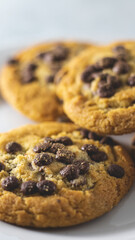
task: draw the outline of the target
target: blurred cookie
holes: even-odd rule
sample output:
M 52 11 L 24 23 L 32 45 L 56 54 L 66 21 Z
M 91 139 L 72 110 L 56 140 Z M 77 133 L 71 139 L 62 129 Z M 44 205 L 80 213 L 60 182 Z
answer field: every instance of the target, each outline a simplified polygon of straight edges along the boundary
M 100 134 L 120 134 L 129 133 L 135 131 L 135 42 L 117 42 L 108 46 L 101 47 L 91 50 L 88 49 L 73 60 L 58 73 L 57 78 L 61 80 L 59 83 L 57 92 L 59 97 L 64 100 L 64 107 L 65 111 L 71 120 L 77 124 Z
M 56 88 L 54 84 L 54 79 L 56 74 L 61 68 L 64 65 L 71 59 L 89 46 L 89 44 L 73 42 L 53 42 L 51 43 L 46 43 L 35 46 L 24 51 L 10 59 L 7 64 L 2 70 L 0 81 L 1 83 L 1 92 L 6 101 L 18 110 L 31 119 L 37 121 L 56 120 L 60 116 L 64 114 L 62 105 L 61 101 L 57 98 L 56 93 Z
M 96 136 L 99 140 L 88 139 L 92 137 L 90 132 L 85 129 L 79 129 L 74 124 L 50 123 L 44 123 L 36 125 L 28 125 L 19 128 L 7 133 L 0 135 L 0 210 L 0 219 L 7 222 L 23 226 L 38 227 L 42 228 L 47 227 L 53 227 L 70 226 L 91 220 L 98 217 L 111 210 L 124 196 L 128 191 L 132 185 L 134 180 L 134 166 L 127 152 L 120 146 L 115 143 L 109 138 L 107 139 Z

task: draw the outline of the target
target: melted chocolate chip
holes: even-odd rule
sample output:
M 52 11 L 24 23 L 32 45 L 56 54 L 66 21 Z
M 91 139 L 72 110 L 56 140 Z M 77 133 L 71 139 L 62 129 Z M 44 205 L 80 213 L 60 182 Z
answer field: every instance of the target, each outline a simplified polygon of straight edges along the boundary
M 90 155 L 90 157 L 93 161 L 98 162 L 106 161 L 108 158 L 107 154 L 105 152 L 101 151 L 98 150 L 97 152 Z
M 108 145 L 113 146 L 117 145 L 116 141 L 115 141 L 110 137 L 103 137 L 100 142 L 101 144 L 105 144 Z
M 46 83 L 53 83 L 54 81 L 54 75 L 50 75 L 45 78 Z
M 37 64 L 33 63 L 28 64 L 25 69 L 26 70 L 27 68 L 27 71 L 34 72 L 37 68 L 38 67 Z
M 120 87 L 121 83 L 121 81 L 115 76 L 114 76 L 107 74 L 101 74 L 100 76 L 100 80 L 98 84 L 99 88 L 101 88 L 105 86 L 109 86 L 113 88 L 117 88 Z
M 22 77 L 21 82 L 24 84 L 30 83 L 36 80 L 37 79 L 35 75 L 35 70 L 36 70 L 38 66 L 36 64 L 32 63 L 30 64 L 29 64 L 23 69 L 22 73 Z
M 13 59 L 9 59 L 7 62 L 8 65 L 16 65 L 20 62 L 19 61 L 18 59 L 11 58 Z
M 14 141 L 7 143 L 5 147 L 6 152 L 8 153 L 12 153 L 13 154 L 17 152 L 22 150 L 22 148 L 20 144 L 16 142 L 12 142 Z
M 91 157 L 91 154 L 98 152 L 98 148 L 94 145 L 90 144 L 86 144 L 82 146 L 81 149 L 82 150 L 87 152 L 89 156 L 90 155 Z
M 64 137 L 60 137 L 54 140 L 58 143 L 60 143 L 66 146 L 73 145 L 73 143 L 71 139 L 69 137 L 65 136 Z
M 130 66 L 128 65 L 129 64 L 123 61 L 118 61 L 114 66 L 112 70 L 113 70 L 114 73 L 119 74 L 125 74 L 129 72 L 130 70 Z
M 56 154 L 59 149 L 63 149 L 64 147 L 64 145 L 60 143 L 53 143 L 50 149 L 49 148 L 49 152 Z
M 72 152 L 64 148 L 60 149 L 59 148 L 56 154 L 56 160 L 66 164 L 68 164 L 72 163 L 75 157 L 75 153 Z
M 115 92 L 114 88 L 110 85 L 105 85 L 101 87 L 97 90 L 99 91 L 97 92 L 100 98 L 107 98 L 112 97 L 115 93 Z
M 91 65 L 87 67 L 84 71 L 81 76 L 81 80 L 86 83 L 90 83 L 94 80 L 94 76 L 92 75 L 95 71 L 96 73 L 96 69 L 94 65 Z
M 86 177 L 82 176 L 78 176 L 80 177 L 76 179 L 70 181 L 71 185 L 71 187 L 76 188 L 78 188 L 86 184 L 87 184 L 87 180 Z
M 3 170 L 5 170 L 5 166 L 1 161 L 0 163 L 0 172 Z
M 2 187 L 3 189 L 8 191 L 12 191 L 17 188 L 19 187 L 19 183 L 18 179 L 14 176 L 9 176 L 5 178 L 2 182 Z
M 74 161 L 74 165 L 76 165 L 78 167 L 79 171 L 80 174 L 84 174 L 88 172 L 89 171 L 89 167 L 90 165 L 88 161 L 82 160 L 76 160 L 78 161 Z
M 52 163 L 53 159 L 54 158 L 50 155 L 46 153 L 38 153 L 35 158 L 34 161 L 35 165 L 40 166 L 50 165 Z
M 37 193 L 38 189 L 37 190 L 36 182 L 32 181 L 26 181 L 28 182 L 23 182 L 21 185 L 21 191 L 23 194 L 24 195 L 31 195 Z
M 45 152 L 49 150 L 51 148 L 52 144 L 51 142 L 44 142 L 46 143 L 41 143 L 37 145 L 33 148 L 33 151 L 37 153 Z
M 56 184 L 54 182 L 47 180 L 42 180 L 44 181 L 40 181 L 37 183 L 37 187 L 40 194 L 46 196 L 53 195 L 56 191 Z
M 127 83 L 129 86 L 134 87 L 135 85 L 135 75 L 133 75 L 129 77 Z
M 43 58 L 46 63 L 51 64 L 52 64 L 63 61 L 68 57 L 69 50 L 65 47 L 61 45 L 58 45 L 56 48 L 51 51 L 49 51 L 45 53 L 44 54 Z
M 69 181 L 75 179 L 79 177 L 79 171 L 78 167 L 72 164 L 70 165 L 69 165 L 65 167 L 60 171 L 60 175 L 64 178 L 65 178 Z
M 116 58 L 112 57 L 105 57 L 101 59 L 96 63 L 98 67 L 99 66 L 101 69 L 112 68 L 113 67 L 117 60 Z
M 123 177 L 125 172 L 124 173 L 124 169 L 120 166 L 115 164 L 113 164 L 109 166 L 107 170 L 108 174 L 111 176 L 118 178 L 122 178 Z

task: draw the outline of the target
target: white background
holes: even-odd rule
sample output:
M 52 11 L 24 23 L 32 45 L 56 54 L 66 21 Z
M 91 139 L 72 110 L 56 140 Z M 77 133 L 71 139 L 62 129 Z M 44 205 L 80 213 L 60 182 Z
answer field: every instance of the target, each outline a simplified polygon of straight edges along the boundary
M 119 39 L 135 39 L 135 0 L 0 0 L 0 49 L 7 47 L 25 45 L 48 39 L 72 38 L 76 39 L 91 40 L 99 42 L 107 42 Z
M 121 39 L 135 39 L 135 0 L 0 0 L 0 66 L 13 52 L 22 47 L 34 43 L 51 39 L 72 39 L 89 40 L 100 43 L 107 43 L 110 41 Z M 134 185 L 132 189 L 129 193 L 111 212 L 91 222 L 77 226 L 68 228 L 51 230 L 50 229 L 38 230 L 26 229 L 10 225 L 0 221 L 0 240 L 25 240 L 30 239 L 37 240 L 43 240 L 47 239 L 54 240 L 106 240 L 115 240 L 119 239 L 128 240 L 135 240 L 135 188 Z M 0 132 L 6 131 L 18 126 L 32 122 L 1 100 L 0 101 Z M 115 137 L 122 143 L 130 144 L 131 140 L 131 135 Z

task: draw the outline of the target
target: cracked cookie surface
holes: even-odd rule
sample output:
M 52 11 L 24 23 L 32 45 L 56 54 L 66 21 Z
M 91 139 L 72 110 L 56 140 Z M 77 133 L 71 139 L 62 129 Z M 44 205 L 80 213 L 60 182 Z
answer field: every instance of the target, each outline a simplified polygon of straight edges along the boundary
M 60 69 L 64 65 L 71 59 L 78 54 L 87 47 L 92 45 L 83 43 L 71 42 L 52 42 L 38 45 L 31 48 L 27 49 L 8 61 L 6 66 L 3 69 L 1 75 L 1 90 L 2 94 L 6 101 L 10 103 L 14 107 L 28 117 L 35 121 L 58 120 L 56 119 L 64 116 L 63 108 L 61 101 L 57 98 L 56 94 L 56 90 L 54 82 L 55 75 Z
M 63 99 L 65 111 L 72 121 L 95 132 L 102 134 L 122 134 L 135 131 L 135 42 L 117 42 L 108 46 L 100 47 L 91 51 L 87 50 L 66 66 L 58 74 L 57 78 L 61 79 L 57 92 L 59 97 Z
M 133 164 L 129 156 L 126 151 L 109 137 L 101 137 L 85 129 L 80 129 L 76 126 L 72 124 L 56 123 L 44 123 L 37 125 L 28 125 L 11 131 L 0 136 L 0 219 L 7 222 L 23 226 L 40 227 L 57 227 L 74 225 L 91 220 L 104 214 L 112 209 L 121 200 L 131 187 L 133 183 L 135 173 Z

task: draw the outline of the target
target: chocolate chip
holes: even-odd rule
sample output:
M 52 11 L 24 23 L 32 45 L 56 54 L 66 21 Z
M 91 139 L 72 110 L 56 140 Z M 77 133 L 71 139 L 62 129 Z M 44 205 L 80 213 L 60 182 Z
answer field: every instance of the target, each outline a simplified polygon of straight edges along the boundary
M 97 90 L 99 91 L 97 92 L 100 98 L 107 98 L 112 97 L 115 93 L 115 89 L 110 85 L 105 85 L 101 87 Z
M 46 196 L 53 195 L 56 191 L 56 184 L 54 182 L 47 180 L 42 180 L 44 181 L 40 181 L 37 183 L 37 187 L 40 194 Z
M 19 187 L 19 183 L 18 179 L 14 176 L 9 176 L 5 178 L 2 182 L 2 187 L 3 189 L 8 191 L 12 191 L 17 188 Z
M 35 73 L 34 73 L 38 66 L 36 64 L 32 63 L 31 63 L 27 65 L 26 65 L 22 72 L 22 75 L 21 82 L 24 84 L 30 83 L 36 80 L 37 79 L 35 75 Z
M 3 170 L 5 170 L 5 166 L 1 161 L 0 163 L 0 172 Z
M 94 145 L 90 144 L 86 144 L 82 146 L 81 149 L 82 150 L 87 152 L 89 156 L 90 155 L 94 153 L 98 152 L 98 148 Z
M 33 148 L 33 151 L 37 153 L 45 152 L 49 150 L 51 148 L 52 144 L 51 142 L 44 142 L 46 143 L 41 143 L 37 145 Z
M 90 156 L 91 160 L 96 161 L 94 162 L 99 162 L 106 161 L 108 158 L 107 154 L 105 152 L 97 150 L 99 151 L 96 152 L 91 154 Z
M 82 160 L 76 160 L 78 161 L 74 161 L 74 165 L 76 165 L 78 167 L 79 171 L 80 174 L 84 174 L 88 172 L 89 170 L 89 166 L 90 166 L 88 161 Z
M 79 130 L 82 137 L 83 138 L 88 138 L 89 130 L 88 130 L 84 128 L 80 128 L 77 130 Z
M 46 83 L 53 83 L 54 81 L 54 75 L 50 75 L 45 78 Z
M 115 142 L 117 141 L 115 141 L 110 137 L 103 137 L 100 142 L 102 144 L 106 144 L 112 146 L 119 145 Z
M 56 61 L 56 63 L 60 61 L 64 61 L 68 56 L 69 50 L 65 47 L 61 45 L 59 45 L 51 51 L 46 52 L 44 55 L 44 57 L 43 57 L 45 62 L 49 64 L 55 63 Z
M 57 118 L 57 122 L 72 122 L 66 115 L 62 115 Z
M 100 80 L 98 84 L 99 88 L 101 88 L 105 86 L 109 86 L 113 88 L 117 88 L 120 87 L 121 83 L 121 81 L 115 76 L 114 76 L 107 74 L 101 74 L 100 76 Z
M 69 165 L 65 167 L 60 171 L 60 175 L 64 178 L 65 178 L 69 181 L 75 179 L 79 177 L 79 171 L 78 167 L 72 164 L 70 165 Z
M 125 172 L 124 173 L 124 169 L 120 166 L 115 164 L 113 164 L 109 166 L 107 170 L 108 174 L 111 176 L 118 178 L 122 178 L 123 177 Z
M 133 75 L 129 77 L 127 83 L 128 85 L 132 87 L 135 86 L 135 75 Z
M 91 139 L 99 141 L 102 139 L 102 136 L 98 135 L 95 133 L 90 131 L 88 134 L 88 139 Z
M 59 148 L 56 154 L 56 160 L 66 164 L 68 164 L 72 163 L 75 157 L 75 153 L 72 152 L 64 148 L 60 149 Z
M 11 58 L 13 59 L 9 59 L 7 62 L 8 65 L 16 65 L 20 62 L 19 61 L 18 59 Z
M 118 60 L 116 58 L 112 57 L 105 57 L 101 59 L 96 63 L 97 65 L 98 66 L 103 69 L 110 68 L 112 68 L 116 62 Z
M 38 67 L 37 64 L 33 63 L 28 64 L 25 69 L 26 70 L 27 68 L 27 71 L 34 72 L 37 68 Z
M 125 74 L 129 72 L 130 70 L 130 66 L 128 65 L 129 64 L 123 61 L 118 61 L 114 66 L 112 70 L 113 70 L 114 73 L 119 74 Z
M 25 195 L 31 195 L 37 193 L 38 189 L 37 190 L 36 182 L 32 181 L 26 181 L 28 182 L 23 182 L 21 185 L 21 192 Z
M 81 80 L 86 83 L 90 83 L 94 80 L 94 76 L 92 75 L 95 71 L 96 73 L 96 69 L 94 65 L 91 65 L 89 66 L 85 69 L 81 75 Z
M 40 59 L 43 59 L 46 53 L 47 52 L 40 52 L 42 53 L 38 53 L 38 55 L 36 57 Z
M 73 143 L 71 139 L 69 137 L 65 136 L 64 137 L 60 137 L 54 140 L 57 142 L 62 144 L 66 146 L 73 145 Z
M 71 187 L 76 188 L 78 188 L 86 184 L 87 184 L 87 180 L 86 177 L 82 176 L 78 176 L 80 177 L 76 179 L 70 181 Z
M 49 152 L 56 154 L 59 149 L 63 149 L 64 147 L 64 145 L 60 143 L 53 143 L 50 149 L 49 148 Z
M 12 142 L 7 143 L 5 147 L 6 152 L 9 153 L 13 153 L 13 154 L 17 152 L 22 150 L 22 147 L 19 143 L 15 142 L 12 141 Z
M 50 165 L 52 163 L 53 159 L 54 158 L 50 155 L 46 153 L 38 153 L 35 158 L 34 161 L 35 165 L 40 166 Z

